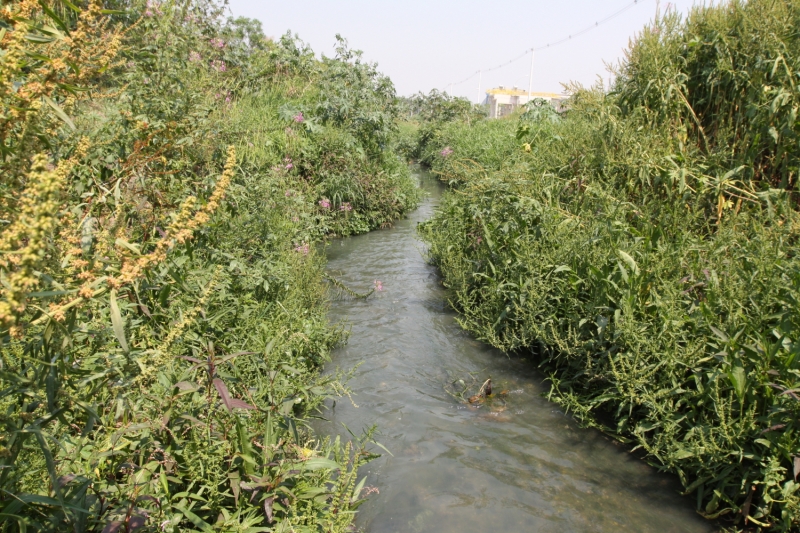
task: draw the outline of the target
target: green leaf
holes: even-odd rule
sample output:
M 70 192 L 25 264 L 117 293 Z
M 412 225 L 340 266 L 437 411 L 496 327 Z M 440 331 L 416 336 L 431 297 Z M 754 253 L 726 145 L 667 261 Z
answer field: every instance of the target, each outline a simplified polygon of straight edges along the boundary
M 126 240 L 121 238 L 117 238 L 115 242 L 117 246 L 123 247 L 136 254 L 141 256 L 141 250 L 139 246 L 131 243 Z
M 335 461 L 328 459 L 320 457 L 316 457 L 309 459 L 302 464 L 305 469 L 313 471 L 318 470 L 324 469 L 339 470 L 340 466 Z
M 130 351 L 125 335 L 124 328 L 124 322 L 117 303 L 116 294 L 116 290 L 112 290 L 110 297 L 110 311 L 113 329 L 115 335 L 126 354 Z
M 43 96 L 43 100 L 53 109 L 58 117 L 63 121 L 74 131 L 77 129 L 72 121 L 66 114 L 60 106 L 47 96 Z
M 46 44 L 46 43 L 50 43 L 56 40 L 55 38 L 32 33 L 25 34 L 25 39 L 31 42 Z
M 44 12 L 65 32 L 63 33 L 69 34 L 69 30 L 67 26 L 64 22 L 43 0 L 39 0 L 39 3 Z
M 727 373 L 730 381 L 733 386 L 736 393 L 740 400 L 744 397 L 747 381 L 745 372 L 744 368 L 740 366 L 737 366 Z
M 197 527 L 203 531 L 209 533 L 213 532 L 213 528 L 207 523 L 194 513 L 188 509 L 185 505 L 179 504 L 175 504 L 174 507 L 180 511 L 185 517 Z
M 82 11 L 78 7 L 68 0 L 62 0 L 63 5 L 64 4 L 75 12 L 79 13 Z
M 622 250 L 618 250 L 617 252 L 619 256 L 628 266 L 634 274 L 638 274 L 639 270 L 638 271 L 638 266 L 632 256 Z

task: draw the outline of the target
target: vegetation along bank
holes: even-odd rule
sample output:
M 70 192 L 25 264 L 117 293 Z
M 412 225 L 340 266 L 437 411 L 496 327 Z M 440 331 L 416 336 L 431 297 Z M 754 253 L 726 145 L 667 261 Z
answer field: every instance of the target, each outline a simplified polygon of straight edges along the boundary
M 646 454 L 648 462 L 678 475 L 701 513 L 735 529 L 800 531 L 800 313 L 800 279 L 798 195 L 799 141 L 800 3 L 752 0 L 695 8 L 685 20 L 669 11 L 636 36 L 618 70 L 613 90 L 573 87 L 567 112 L 560 114 L 541 100 L 510 119 L 482 120 L 466 105 L 435 94 L 408 102 L 408 114 L 420 120 L 416 146 L 407 134 L 403 147 L 452 186 L 436 216 L 419 230 L 430 246 L 430 259 L 440 267 L 464 327 L 491 344 L 508 351 L 533 351 L 551 384 L 550 396 L 588 425 L 598 427 Z
M 342 392 L 342 384 L 317 372 L 343 333 L 327 324 L 323 260 L 313 246 L 327 235 L 350 235 L 383 226 L 416 205 L 418 192 L 405 164 L 392 151 L 397 111 L 393 84 L 340 40 L 335 57 L 319 59 L 297 38 L 266 39 L 257 21 L 225 18 L 221 5 L 209 0 L 5 2 L 0 13 L 0 140 L 0 281 L 3 285 L 0 300 L 0 531 L 343 531 L 360 501 L 355 470 L 366 460 L 368 435 L 349 444 L 313 436 L 302 417 L 327 397 Z

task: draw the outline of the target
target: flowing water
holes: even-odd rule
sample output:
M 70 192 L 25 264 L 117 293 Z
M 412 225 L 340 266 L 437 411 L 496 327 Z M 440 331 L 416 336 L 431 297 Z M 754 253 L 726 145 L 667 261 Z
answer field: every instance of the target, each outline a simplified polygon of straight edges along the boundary
M 677 479 L 657 472 L 596 431 L 581 428 L 565 413 L 540 395 L 548 389 L 531 361 L 512 358 L 472 338 L 458 326 L 436 269 L 426 263 L 421 253 L 423 245 L 416 237 L 416 225 L 432 215 L 443 189 L 430 177 L 420 173 L 420 185 L 429 195 L 420 208 L 393 228 L 335 242 L 328 247 L 329 271 L 355 290 L 366 291 L 379 279 L 384 289 L 365 300 L 343 299 L 332 302 L 331 319 L 351 325 L 349 343 L 334 352 L 331 368 L 349 369 L 362 362 L 350 383 L 357 408 L 345 398 L 323 412 L 328 421 L 317 428 L 323 433 L 344 433 L 341 422 L 355 432 L 377 423 L 377 440 L 392 452 L 364 466 L 370 498 L 360 509 L 356 524 L 368 533 L 440 532 L 444 533 L 503 532 L 707 532 L 713 528 L 695 513 L 690 499 L 679 496 Z M 458 401 L 451 393 L 466 386 L 473 395 L 487 377 L 493 381 L 496 399 L 476 406 Z M 450 385 L 460 379 L 465 385 Z

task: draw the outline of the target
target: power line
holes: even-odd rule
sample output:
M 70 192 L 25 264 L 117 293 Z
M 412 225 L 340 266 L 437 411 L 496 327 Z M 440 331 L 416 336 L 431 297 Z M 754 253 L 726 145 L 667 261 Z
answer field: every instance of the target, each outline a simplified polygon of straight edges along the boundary
M 635 6 L 647 0 L 632 0 L 634 1 L 604 18 L 581 30 L 556 41 L 527 49 L 521 54 L 513 59 L 490 68 L 476 71 L 466 78 L 456 83 L 447 84 L 451 86 L 457 86 L 466 82 L 478 75 L 486 72 L 490 72 L 507 66 L 521 59 L 535 50 L 549 49 L 569 41 L 582 35 L 613 19 Z

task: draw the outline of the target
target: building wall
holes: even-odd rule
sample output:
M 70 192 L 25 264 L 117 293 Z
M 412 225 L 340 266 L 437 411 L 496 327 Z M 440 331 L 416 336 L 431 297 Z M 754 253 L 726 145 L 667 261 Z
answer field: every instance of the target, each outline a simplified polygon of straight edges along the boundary
M 530 99 L 527 92 L 516 89 L 507 89 L 501 88 L 487 90 L 487 103 L 489 107 L 489 114 L 490 118 L 499 118 L 510 114 L 520 106 L 525 105 L 530 100 L 538 98 L 545 99 L 559 111 L 563 111 L 567 96 L 550 93 L 530 93 Z

